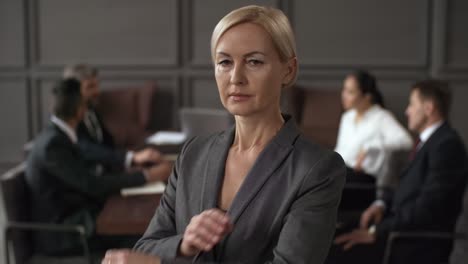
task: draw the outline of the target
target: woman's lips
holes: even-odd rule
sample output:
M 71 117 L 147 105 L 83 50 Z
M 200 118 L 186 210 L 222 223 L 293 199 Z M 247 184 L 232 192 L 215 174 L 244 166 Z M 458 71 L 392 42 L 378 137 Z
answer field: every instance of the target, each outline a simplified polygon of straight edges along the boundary
M 247 100 L 250 99 L 251 96 L 246 94 L 234 93 L 229 95 L 229 98 L 235 102 L 242 102 Z

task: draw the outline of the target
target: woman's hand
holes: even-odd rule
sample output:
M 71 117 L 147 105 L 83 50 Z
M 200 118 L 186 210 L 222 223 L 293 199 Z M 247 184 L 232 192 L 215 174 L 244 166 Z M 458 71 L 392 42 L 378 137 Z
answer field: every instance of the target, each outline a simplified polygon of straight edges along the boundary
M 151 256 L 136 252 L 129 249 L 123 249 L 121 250 L 108 250 L 105 255 L 104 259 L 102 260 L 101 264 L 160 264 L 161 262 L 159 258 L 154 256 Z
M 179 250 L 180 255 L 187 257 L 195 256 L 197 254 L 201 251 L 209 251 L 222 240 L 224 236 L 232 231 L 232 225 L 228 216 L 223 212 L 217 209 L 211 209 L 205 211 L 200 214 L 193 217 L 190 222 L 185 231 Z

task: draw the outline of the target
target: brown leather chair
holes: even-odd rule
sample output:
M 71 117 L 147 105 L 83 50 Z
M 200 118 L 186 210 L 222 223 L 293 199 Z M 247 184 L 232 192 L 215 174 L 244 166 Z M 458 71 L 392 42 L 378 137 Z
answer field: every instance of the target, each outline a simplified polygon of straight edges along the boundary
M 340 120 L 342 112 L 343 112 L 341 104 L 341 92 L 339 89 L 329 88 L 307 88 L 299 86 L 295 86 L 287 91 L 285 95 L 287 102 L 287 111 L 293 115 L 304 135 L 311 140 L 329 148 L 333 149 L 336 143 Z
M 31 221 L 30 214 L 31 206 L 30 201 L 29 190 L 25 178 L 25 173 L 26 163 L 24 162 L 19 165 L 4 173 L 0 178 L 1 195 L 0 200 L 3 204 L 0 206 L 3 210 L 0 213 L 6 216 L 6 223 L 3 232 L 5 246 L 4 250 L 5 254 L 3 261 L 7 264 L 14 259 L 14 263 L 19 264 L 23 264 L 27 263 L 34 264 L 40 264 L 44 263 L 51 264 L 60 263 L 91 264 L 95 261 L 90 253 L 84 231 L 84 227 L 59 224 L 36 223 Z M 34 252 L 34 247 L 32 241 L 32 234 L 36 231 L 40 231 L 68 233 L 73 233 L 81 238 L 83 249 L 83 256 L 54 257 L 41 255 Z
M 97 109 L 101 116 L 106 127 L 112 135 L 117 146 L 127 149 L 133 149 L 143 145 L 146 138 L 158 130 L 171 128 L 172 118 L 172 96 L 162 91 L 158 91 L 157 87 L 155 83 L 150 83 L 141 87 L 128 87 L 102 91 L 100 95 Z

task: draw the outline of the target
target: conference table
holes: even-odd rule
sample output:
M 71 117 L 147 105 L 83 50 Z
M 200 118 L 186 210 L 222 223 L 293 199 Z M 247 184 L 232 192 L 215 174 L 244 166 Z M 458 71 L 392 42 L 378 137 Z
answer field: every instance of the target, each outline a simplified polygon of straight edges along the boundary
M 152 194 L 150 195 L 146 195 L 126 196 L 116 195 L 109 198 L 106 202 L 103 209 L 97 219 L 96 232 L 100 235 L 142 235 L 145 231 L 155 212 L 160 202 L 161 194 Z
M 142 235 L 145 231 L 155 212 L 159 204 L 162 194 L 148 194 L 144 195 L 135 195 L 129 196 L 115 195 L 110 197 L 106 202 L 103 209 L 98 216 L 96 225 L 96 232 L 100 235 Z M 173 160 L 181 150 L 182 144 L 166 144 L 154 146 L 169 159 Z

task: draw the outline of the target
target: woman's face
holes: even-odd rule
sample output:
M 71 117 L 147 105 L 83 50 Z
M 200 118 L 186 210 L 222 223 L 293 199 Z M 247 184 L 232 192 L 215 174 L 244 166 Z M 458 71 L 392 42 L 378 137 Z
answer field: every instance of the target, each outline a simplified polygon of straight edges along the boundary
M 358 84 L 354 76 L 349 76 L 344 80 L 344 84 L 342 92 L 342 104 L 344 109 L 347 110 L 359 107 L 359 106 L 366 98 L 361 91 L 358 86 Z
M 244 23 L 235 26 L 224 33 L 219 40 L 215 50 L 215 76 L 221 101 L 224 106 L 231 114 L 245 116 L 267 113 L 270 111 L 279 111 L 279 107 L 281 88 L 284 84 L 292 80 L 295 69 L 295 58 L 286 64 L 281 61 L 270 36 L 262 27 L 252 23 Z

